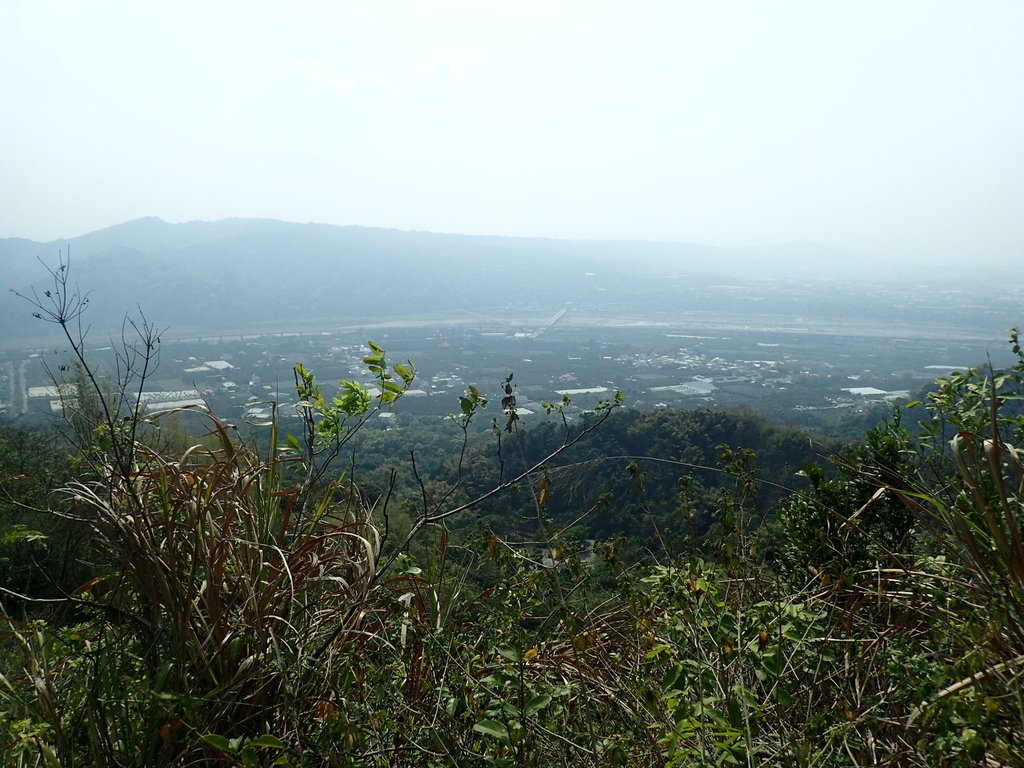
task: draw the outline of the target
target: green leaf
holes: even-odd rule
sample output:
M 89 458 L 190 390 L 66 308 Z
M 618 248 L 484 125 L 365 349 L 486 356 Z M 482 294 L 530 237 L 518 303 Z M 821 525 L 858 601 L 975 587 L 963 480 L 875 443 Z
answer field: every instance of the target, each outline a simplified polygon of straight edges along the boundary
M 683 672 L 683 667 L 677 664 L 670 667 L 662 683 L 662 689 L 665 691 L 669 691 L 677 688 L 678 684 Z
M 38 541 L 45 541 L 47 537 L 43 532 L 30 529 L 25 525 L 21 523 L 15 523 L 8 528 L 0 538 L 0 544 L 9 545 L 20 542 L 26 542 L 30 543 Z
M 280 739 L 270 734 L 265 734 L 254 739 L 249 744 L 254 747 L 265 747 L 278 749 L 282 749 L 286 748 L 286 744 Z
M 727 701 L 727 707 L 730 724 L 737 729 L 743 726 L 743 718 L 740 703 L 735 697 L 729 697 Z
M 541 710 L 545 708 L 551 703 L 552 699 L 550 695 L 544 694 L 538 694 L 527 701 L 524 707 L 524 713 L 527 717 L 531 717 L 535 715 Z
M 297 451 L 301 451 L 301 446 L 298 438 L 294 435 L 290 434 L 286 434 L 285 439 L 286 443 L 292 448 Z
M 766 648 L 761 658 L 761 667 L 766 674 L 773 677 L 777 677 L 782 674 L 785 668 L 785 658 L 778 645 L 772 645 Z
M 479 733 L 507 742 L 509 741 L 509 734 L 507 728 L 501 723 L 494 720 L 486 719 L 477 723 L 473 726 L 473 730 Z
M 413 380 L 415 375 L 413 369 L 403 364 L 397 364 L 393 366 L 394 370 L 406 384 L 410 384 Z
M 231 747 L 229 740 L 225 737 L 218 734 L 210 733 L 203 735 L 202 740 L 220 751 L 231 754 L 235 751 Z
M 518 662 L 520 657 L 517 649 L 510 645 L 505 645 L 497 646 L 495 650 L 502 656 L 512 662 Z

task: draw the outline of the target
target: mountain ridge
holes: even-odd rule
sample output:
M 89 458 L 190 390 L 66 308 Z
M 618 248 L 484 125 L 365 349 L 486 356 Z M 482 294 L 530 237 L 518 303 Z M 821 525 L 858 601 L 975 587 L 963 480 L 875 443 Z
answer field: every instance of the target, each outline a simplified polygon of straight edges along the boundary
M 724 253 L 765 252 L 781 252 L 787 250 L 808 250 L 861 258 L 865 256 L 851 250 L 812 241 L 798 241 L 760 244 L 752 246 L 724 246 L 686 241 L 626 238 L 561 238 L 538 236 L 491 235 L 366 226 L 357 224 L 341 225 L 318 222 L 297 222 L 255 217 L 234 217 L 212 220 L 192 220 L 181 222 L 169 222 L 157 216 L 145 216 L 70 237 L 46 241 L 38 241 L 21 237 L 0 238 L 0 243 L 15 242 L 35 246 L 63 247 L 69 243 L 94 247 L 110 244 L 126 245 L 125 236 L 140 232 L 144 227 L 150 230 L 147 234 L 151 237 L 155 228 L 164 239 L 161 246 L 212 242 L 248 229 L 295 228 L 312 228 L 337 232 L 357 233 L 361 232 L 392 236 L 451 238 L 490 243 L 505 242 L 540 244 L 545 243 L 586 247 L 602 245 L 607 246 L 634 246 L 709 251 Z M 202 230 L 210 231 L 219 230 L 214 237 L 196 238 L 194 234 Z M 191 238 L 181 238 L 186 233 L 193 234 Z
M 25 294 L 47 282 L 40 261 L 53 265 L 61 253 L 70 258 L 73 279 L 92 295 L 90 320 L 100 329 L 117 329 L 124 314 L 140 307 L 159 324 L 211 329 L 321 322 L 373 323 L 383 316 L 439 317 L 467 312 L 485 316 L 514 313 L 528 307 L 551 314 L 569 303 L 596 316 L 644 311 L 654 306 L 699 306 L 700 286 L 772 278 L 803 280 L 813 277 L 828 279 L 851 272 L 842 250 L 811 244 L 731 248 L 696 244 L 647 241 L 570 240 L 445 233 L 243 218 L 171 223 L 157 217 L 143 217 L 64 240 L 42 243 L 20 238 L 0 238 L 0 261 L 8 288 Z M 10 337 L 37 335 L 28 307 L 7 292 L 0 298 L 0 321 Z

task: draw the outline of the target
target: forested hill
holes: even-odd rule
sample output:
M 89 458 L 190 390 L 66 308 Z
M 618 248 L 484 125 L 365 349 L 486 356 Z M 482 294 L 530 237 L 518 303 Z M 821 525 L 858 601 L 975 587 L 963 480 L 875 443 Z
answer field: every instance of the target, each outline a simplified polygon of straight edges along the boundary
M 537 506 L 543 507 L 544 519 L 559 527 L 581 518 L 570 532 L 574 538 L 624 539 L 637 557 L 645 547 L 657 546 L 660 555 L 679 554 L 707 535 L 721 519 L 720 501 L 750 482 L 746 525 L 752 530 L 775 520 L 778 503 L 793 489 L 806 489 L 806 480 L 796 475 L 808 463 L 824 463 L 836 452 L 837 443 L 810 437 L 804 430 L 772 422 L 750 409 L 663 409 L 648 411 L 616 410 L 598 429 L 548 465 L 543 472 L 504 495 L 490 499 L 474 513 L 452 521 L 454 528 L 474 535 L 482 526 L 514 539 L 531 540 L 541 535 Z M 386 466 L 397 466 L 405 484 L 414 486 L 406 457 L 416 454 L 417 468 L 435 494 L 455 483 L 458 445 L 456 431 L 433 422 L 419 422 L 369 436 L 360 451 L 362 472 L 370 472 L 371 487 L 384 482 Z M 564 427 L 553 419 L 502 440 L 500 451 L 493 437 L 471 446 L 465 459 L 461 481 L 453 498 L 466 502 L 552 454 L 567 436 Z M 414 515 L 419 503 L 418 488 L 404 508 Z
M 645 242 L 582 241 L 457 235 L 247 219 L 171 224 L 156 218 L 145 218 L 66 240 L 44 243 L 20 239 L 0 239 L 0 269 L 5 277 L 3 287 L 25 292 L 33 285 L 45 289 L 45 272 L 36 257 L 54 265 L 58 252 L 71 253 L 76 281 L 93 296 L 91 321 L 99 327 L 119 328 L 123 313 L 140 307 L 160 325 L 172 324 L 183 331 L 207 330 L 218 333 L 286 330 L 338 322 L 366 324 L 408 317 L 458 319 L 470 311 L 484 317 L 531 305 L 555 311 L 571 301 L 583 308 L 679 306 L 683 299 L 688 310 L 715 310 L 699 286 L 760 276 L 840 276 L 863 266 L 863 258 L 824 246 L 801 244 L 763 248 L 722 248 L 700 245 Z M 23 305 L 6 291 L 0 297 L 0 323 L 9 337 L 37 331 Z

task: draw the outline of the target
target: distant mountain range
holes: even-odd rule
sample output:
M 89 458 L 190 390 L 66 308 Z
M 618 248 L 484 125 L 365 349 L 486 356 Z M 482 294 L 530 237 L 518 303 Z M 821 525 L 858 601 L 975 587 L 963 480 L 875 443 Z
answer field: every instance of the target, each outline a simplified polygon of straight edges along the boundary
M 139 308 L 160 327 L 171 326 L 183 333 L 229 333 L 315 327 L 319 324 L 370 324 L 408 317 L 451 318 L 505 315 L 526 309 L 551 313 L 568 304 L 599 314 L 613 307 L 619 312 L 678 304 L 686 294 L 687 307 L 701 308 L 701 286 L 776 278 L 784 280 L 832 279 L 873 271 L 862 256 L 821 245 L 797 244 L 759 248 L 733 248 L 653 242 L 587 241 L 472 236 L 248 219 L 172 224 L 151 216 L 58 242 L 42 243 L 21 239 L 0 239 L 0 273 L 5 287 L 19 291 L 45 290 L 46 274 L 39 260 L 54 266 L 59 253 L 70 254 L 72 277 L 92 297 L 88 320 L 102 333 L 118 328 L 125 313 Z M 0 296 L 0 328 L 5 339 L 39 336 L 41 330 L 28 305 L 6 291 Z

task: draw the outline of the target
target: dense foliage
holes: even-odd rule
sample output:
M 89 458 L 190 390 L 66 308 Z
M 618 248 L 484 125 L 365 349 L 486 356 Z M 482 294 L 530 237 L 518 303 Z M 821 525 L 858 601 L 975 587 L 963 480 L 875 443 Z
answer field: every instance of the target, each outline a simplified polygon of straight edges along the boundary
M 624 412 L 611 403 L 581 423 L 555 416 L 554 426 L 520 432 L 509 378 L 495 434 L 501 444 L 474 446 L 470 428 L 487 403 L 469 387 L 452 420 L 453 450 L 427 472 L 421 459 L 404 490 L 395 474 L 375 475 L 376 493 L 328 467 L 353 446 L 370 413 L 399 398 L 416 374 L 410 364 L 390 365 L 374 344 L 366 360 L 380 397 L 349 381 L 332 397 L 300 366 L 295 376 L 304 432 L 289 439 L 271 421 L 263 449 L 207 413 L 208 437 L 175 453 L 122 426 L 120 415 L 97 427 L 74 472 L 42 436 L 1 432 L 6 630 L 0 652 L 0 755 L 9 765 L 636 765 L 1022 765 L 1024 641 L 1023 453 L 1024 358 L 1013 334 L 1017 365 L 1005 371 L 966 371 L 940 380 L 921 408 L 924 426 L 912 436 L 895 417 L 819 467 L 804 437 L 745 412 Z M 89 563 L 75 587 L 51 577 L 60 562 Z M 69 558 L 63 541 L 88 529 L 88 552 Z M 46 507 L 61 516 L 27 516 L 26 507 Z

